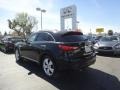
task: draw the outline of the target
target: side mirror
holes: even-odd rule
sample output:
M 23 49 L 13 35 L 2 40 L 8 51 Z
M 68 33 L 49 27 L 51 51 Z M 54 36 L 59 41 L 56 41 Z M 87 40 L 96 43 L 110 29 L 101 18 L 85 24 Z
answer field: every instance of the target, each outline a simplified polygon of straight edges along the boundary
M 25 42 L 25 43 L 30 44 L 31 42 L 30 41 L 26 39 Z

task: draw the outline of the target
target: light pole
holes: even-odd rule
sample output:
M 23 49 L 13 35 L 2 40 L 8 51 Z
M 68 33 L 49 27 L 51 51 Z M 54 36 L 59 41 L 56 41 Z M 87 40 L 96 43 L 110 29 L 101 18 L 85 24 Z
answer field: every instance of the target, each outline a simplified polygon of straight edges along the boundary
M 45 9 L 37 8 L 36 9 L 36 10 L 41 12 L 41 31 L 42 29 L 42 13 L 45 13 L 47 11 Z
M 79 29 L 79 27 L 78 27 L 80 22 L 78 21 L 76 22 L 77 26 L 76 24 L 77 27 L 75 28 Z

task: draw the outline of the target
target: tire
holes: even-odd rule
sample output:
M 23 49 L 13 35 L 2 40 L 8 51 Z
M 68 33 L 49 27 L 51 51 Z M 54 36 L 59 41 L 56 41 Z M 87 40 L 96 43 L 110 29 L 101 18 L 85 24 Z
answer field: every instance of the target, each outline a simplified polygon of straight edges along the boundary
M 15 54 L 16 62 L 21 62 L 22 60 L 20 53 L 18 49 L 15 49 Z
M 46 56 L 43 57 L 42 62 L 42 69 L 44 73 L 46 76 L 52 78 L 50 77 L 55 77 L 56 76 L 56 72 L 57 70 L 56 65 L 53 59 L 54 58 L 50 58 L 52 57 L 46 55 Z

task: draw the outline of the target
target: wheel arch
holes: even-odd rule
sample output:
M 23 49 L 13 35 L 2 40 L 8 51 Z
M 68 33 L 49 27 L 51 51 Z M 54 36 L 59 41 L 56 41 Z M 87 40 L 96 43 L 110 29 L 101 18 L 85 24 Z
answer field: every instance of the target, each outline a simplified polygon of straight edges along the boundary
M 55 57 L 53 53 L 47 50 L 48 51 L 43 52 L 40 56 L 39 59 L 40 57 L 39 63 L 42 64 L 44 57 L 47 56 L 51 57 L 54 62 L 57 63 L 55 61 Z

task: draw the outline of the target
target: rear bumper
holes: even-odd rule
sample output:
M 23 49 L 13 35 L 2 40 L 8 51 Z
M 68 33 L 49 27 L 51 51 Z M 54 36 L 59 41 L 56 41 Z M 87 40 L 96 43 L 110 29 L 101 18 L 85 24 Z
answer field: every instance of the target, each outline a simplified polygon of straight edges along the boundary
M 58 64 L 57 62 L 58 70 L 73 69 L 79 69 L 90 66 L 91 65 L 95 63 L 96 59 L 96 55 L 88 59 L 83 58 L 85 59 L 81 58 L 80 59 L 76 61 L 77 60 L 73 61 L 75 60 L 70 61 L 60 60 L 60 61 Z

